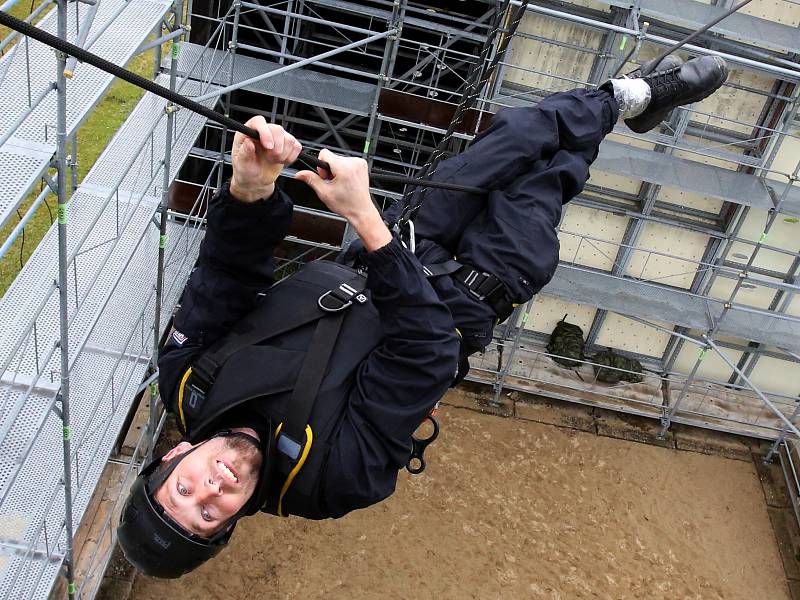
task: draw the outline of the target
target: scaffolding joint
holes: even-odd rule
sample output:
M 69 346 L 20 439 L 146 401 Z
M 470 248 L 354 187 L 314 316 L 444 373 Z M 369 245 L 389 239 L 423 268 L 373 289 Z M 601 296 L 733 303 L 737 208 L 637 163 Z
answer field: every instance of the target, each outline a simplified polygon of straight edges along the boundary
M 168 115 L 176 113 L 179 109 L 180 107 L 177 106 L 171 103 L 168 103 L 164 108 L 164 113 Z

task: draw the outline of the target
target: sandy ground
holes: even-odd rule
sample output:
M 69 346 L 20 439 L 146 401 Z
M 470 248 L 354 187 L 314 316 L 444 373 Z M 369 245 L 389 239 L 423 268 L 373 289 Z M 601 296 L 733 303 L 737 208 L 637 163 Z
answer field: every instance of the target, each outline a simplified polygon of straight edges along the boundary
M 570 599 L 714 599 L 781 600 L 790 598 L 757 475 L 750 463 L 628 442 L 516 419 L 505 419 L 456 408 L 445 408 L 441 415 L 443 430 L 439 441 L 429 449 L 429 469 L 417 478 L 401 473 L 396 494 L 384 503 L 337 521 L 317 522 L 261 516 L 242 521 L 230 547 L 211 563 L 178 581 L 160 581 L 138 576 L 131 597 L 138 600 L 184 599 L 311 598 L 360 600 L 378 598 L 419 599 L 518 598 Z

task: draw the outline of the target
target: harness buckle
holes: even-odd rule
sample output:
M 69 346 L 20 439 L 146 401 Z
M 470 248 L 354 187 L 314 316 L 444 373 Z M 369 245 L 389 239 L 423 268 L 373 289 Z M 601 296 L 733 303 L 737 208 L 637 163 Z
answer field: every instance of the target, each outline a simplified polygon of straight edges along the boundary
M 465 276 L 462 281 L 467 288 L 470 294 L 477 298 L 478 300 L 483 301 L 494 294 L 499 290 L 503 288 L 503 284 L 495 275 L 485 272 L 480 272 L 470 268 L 470 273 Z

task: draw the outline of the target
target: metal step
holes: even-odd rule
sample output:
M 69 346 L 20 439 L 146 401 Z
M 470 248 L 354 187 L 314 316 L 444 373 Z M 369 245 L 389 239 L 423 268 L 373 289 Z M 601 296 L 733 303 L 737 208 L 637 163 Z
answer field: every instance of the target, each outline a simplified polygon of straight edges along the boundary
M 54 90 L 46 91 L 52 86 L 56 73 L 56 61 L 53 49 L 24 37 L 19 48 L 10 54 L 0 89 L 0 136 L 9 132 L 35 99 L 42 94 L 46 94 L 41 101 L 15 130 L 12 138 L 0 148 L 0 180 L 7 182 L 0 190 L 0 227 L 8 220 L 26 196 L 34 182 L 45 172 L 56 148 L 56 94 Z M 170 6 L 169 0 L 103 0 L 99 5 L 87 39 L 89 43 L 100 33 L 88 49 L 115 64 L 126 64 L 141 44 L 160 22 Z M 90 65 L 79 64 L 67 85 L 67 134 L 72 134 L 101 97 L 113 80 L 112 76 Z M 51 34 L 56 31 L 57 11 L 53 8 L 37 26 Z M 68 40 L 76 41 L 76 10 L 71 6 L 68 11 Z M 82 12 L 78 12 L 78 24 L 82 19 Z
M 369 117 L 375 97 L 375 84 L 361 82 L 314 71 L 309 69 L 299 68 L 256 83 L 243 89 L 249 91 L 326 108 Z M 230 53 L 218 50 L 206 50 L 203 55 L 202 67 L 192 77 L 196 79 L 204 79 L 210 76 L 213 83 L 224 86 L 229 85 L 230 69 Z M 237 55 L 234 62 L 233 84 L 276 69 L 283 66 L 275 62 L 245 56 Z M 181 74 L 198 60 L 204 47 L 195 44 L 187 43 L 182 45 L 178 68 Z
M 165 137 L 164 101 L 147 94 L 133 111 L 70 200 L 68 255 L 76 257 L 69 270 L 70 362 L 74 494 L 73 521 L 80 522 L 148 364 L 153 342 L 154 287 L 160 233 L 152 220 L 160 198 Z M 59 327 L 58 298 L 54 283 L 57 271 L 57 229 L 52 227 L 0 303 L 0 319 L 5 325 L 0 344 L 0 367 L 7 366 L 0 379 L 0 598 L 46 598 L 57 574 L 64 552 L 64 496 L 62 484 L 62 422 L 53 411 L 60 379 L 57 345 Z M 174 222 L 169 222 L 163 310 L 168 317 L 193 266 L 203 232 L 196 226 Z M 184 160 L 206 120 L 188 111 L 177 111 L 171 180 Z M 201 84 L 189 80 L 182 91 L 192 96 L 200 93 Z M 158 83 L 169 83 L 165 76 Z

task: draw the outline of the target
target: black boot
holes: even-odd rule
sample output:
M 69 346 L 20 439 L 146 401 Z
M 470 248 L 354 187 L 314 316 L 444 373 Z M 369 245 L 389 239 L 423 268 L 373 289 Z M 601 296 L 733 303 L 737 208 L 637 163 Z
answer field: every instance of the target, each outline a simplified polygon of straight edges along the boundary
M 658 63 L 657 67 L 651 70 L 651 74 L 657 71 L 664 71 L 680 67 L 685 63 L 678 55 L 671 54 L 668 55 Z M 650 67 L 653 61 L 651 61 L 625 75 L 625 77 L 633 79 L 633 78 L 642 78 L 642 72 L 645 67 Z
M 724 60 L 715 56 L 706 56 L 693 59 L 681 66 L 667 70 L 654 72 L 642 78 L 651 88 L 651 99 L 647 107 L 640 115 L 625 120 L 626 125 L 635 132 L 644 133 L 652 129 L 668 117 L 669 113 L 678 106 L 693 103 L 704 99 L 722 86 L 728 76 L 728 69 Z

